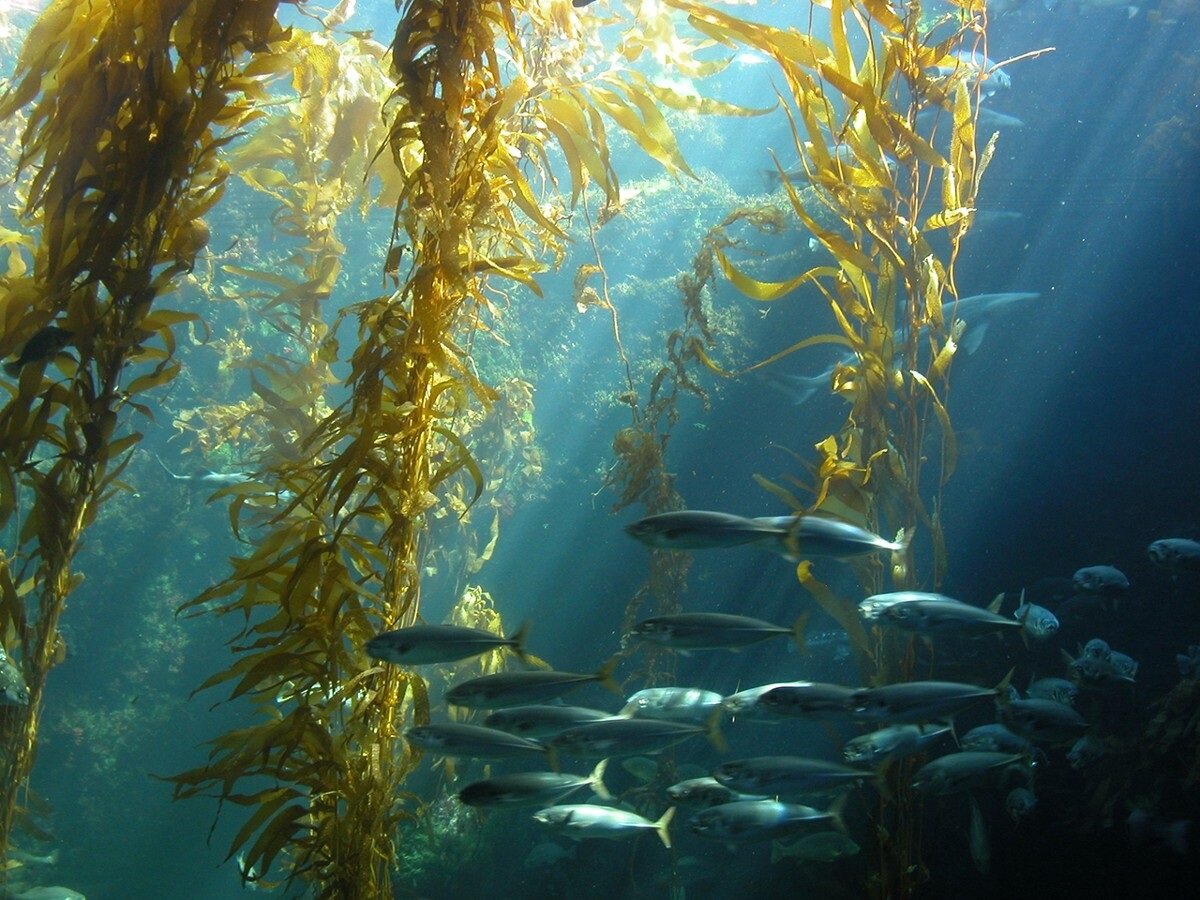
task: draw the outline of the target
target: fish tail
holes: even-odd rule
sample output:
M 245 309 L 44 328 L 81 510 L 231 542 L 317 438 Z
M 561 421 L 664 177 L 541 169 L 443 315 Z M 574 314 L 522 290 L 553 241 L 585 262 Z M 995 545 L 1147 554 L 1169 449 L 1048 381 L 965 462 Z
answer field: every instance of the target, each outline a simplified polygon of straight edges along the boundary
M 528 665 L 535 665 L 534 660 L 537 657 L 531 657 L 527 652 L 525 645 L 530 625 L 530 621 L 527 618 L 512 635 L 507 639 L 508 645 L 514 654 L 524 663 Z
M 595 679 L 604 687 L 624 699 L 624 694 L 619 685 L 612 676 L 618 664 L 619 660 L 616 655 L 602 665 L 599 670 L 595 673 Z
M 668 827 L 676 811 L 676 807 L 671 807 L 654 823 L 654 827 L 660 839 L 666 848 L 670 849 L 672 846 Z
M 812 608 L 806 610 L 797 618 L 792 627 L 792 640 L 798 650 L 801 654 L 807 654 L 808 652 L 805 635 L 806 629 L 812 613 Z
M 611 800 L 612 796 L 603 781 L 603 776 L 608 763 L 608 759 L 603 759 L 598 763 L 589 777 L 589 781 L 592 791 L 599 797 L 604 800 Z
M 720 723 L 725 711 L 724 705 L 718 705 L 708 717 L 705 723 L 705 733 L 709 741 L 718 752 L 723 754 L 728 752 L 728 745 L 720 729 Z
M 826 811 L 835 829 L 844 834 L 848 833 L 843 817 L 843 811 L 848 801 L 849 795 L 849 791 L 843 791 L 830 807 Z
M 786 845 L 782 841 L 776 840 L 771 842 L 771 861 L 772 865 L 776 864 L 779 860 L 795 855 L 796 847 L 796 843 L 790 846 Z

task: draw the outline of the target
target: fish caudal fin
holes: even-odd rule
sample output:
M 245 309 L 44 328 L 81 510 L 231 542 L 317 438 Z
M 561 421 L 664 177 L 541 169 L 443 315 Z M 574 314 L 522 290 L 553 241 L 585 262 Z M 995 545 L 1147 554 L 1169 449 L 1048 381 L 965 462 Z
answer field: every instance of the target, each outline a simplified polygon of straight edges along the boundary
M 666 848 L 670 849 L 672 846 L 668 827 L 676 811 L 676 807 L 670 807 L 653 825 L 659 838 Z
M 527 652 L 525 645 L 530 625 L 530 620 L 525 620 L 513 634 L 507 639 L 509 647 L 516 656 L 524 663 L 528 665 L 537 665 L 534 661 L 537 657 L 531 657 Z
M 595 673 L 595 678 L 600 684 L 600 685 L 624 699 L 625 695 L 620 686 L 612 677 L 617 665 L 619 661 L 618 657 L 614 656 L 601 666 L 599 670 Z
M 608 759 L 603 759 L 596 766 L 589 777 L 589 782 L 591 789 L 597 796 L 606 801 L 612 800 L 612 796 L 603 781 L 603 776 L 608 763 Z

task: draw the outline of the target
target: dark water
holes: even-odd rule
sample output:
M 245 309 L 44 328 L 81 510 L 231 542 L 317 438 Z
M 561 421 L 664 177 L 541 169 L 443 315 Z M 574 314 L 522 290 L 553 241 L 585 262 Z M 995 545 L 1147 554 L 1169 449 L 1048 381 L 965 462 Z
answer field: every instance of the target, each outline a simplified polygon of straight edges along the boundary
M 1011 67 L 1012 86 L 994 99 L 996 108 L 1026 123 L 1004 131 L 981 197 L 985 208 L 1022 214 L 969 236 L 958 268 L 961 293 L 1038 291 L 1040 301 L 996 317 L 979 352 L 955 364 L 951 412 L 963 446 L 959 467 L 945 494 L 950 563 L 945 592 L 978 604 L 1025 587 L 1051 600 L 1078 567 L 1111 563 L 1132 583 L 1118 608 L 1064 613 L 1062 631 L 1046 646 L 1027 649 L 1014 640 L 957 643 L 952 651 L 984 678 L 1016 666 L 1015 684 L 1066 672 L 1062 655 L 1097 636 L 1140 662 L 1136 685 L 1085 698 L 1083 708 L 1112 752 L 1088 770 L 1073 771 L 1061 746 L 1050 746 L 1037 774 L 1038 807 L 1019 825 L 1009 819 L 998 787 L 975 792 L 989 830 L 990 870 L 971 862 L 965 795 L 929 799 L 918 809 L 920 862 L 929 872 L 921 897 L 1173 897 L 1200 882 L 1200 853 L 1134 840 L 1125 822 L 1135 808 L 1171 820 L 1200 818 L 1200 748 L 1196 736 L 1158 757 L 1142 738 L 1159 701 L 1180 682 L 1174 656 L 1200 640 L 1200 577 L 1172 579 L 1150 566 L 1145 546 L 1161 537 L 1200 538 L 1200 383 L 1200 235 L 1197 10 L 1189 3 L 1161 11 L 1174 25 L 1116 8 L 1070 5 L 1048 12 L 1031 1 L 990 28 L 989 55 L 996 60 L 1050 45 L 1055 52 Z M 224 509 L 166 476 L 150 453 L 186 469 L 191 449 L 169 426 L 181 397 L 169 396 L 128 476 L 138 493 L 117 497 L 89 535 L 78 565 L 87 576 L 63 619 L 70 657 L 50 679 L 34 787 L 54 810 L 46 816 L 62 854 L 46 883 L 69 884 L 93 898 L 227 898 L 243 893 L 225 850 L 241 821 L 227 809 L 212 832 L 213 801 L 171 802 L 169 786 L 154 778 L 201 763 L 206 741 L 248 714 L 188 692 L 229 660 L 227 622 L 176 618 L 175 607 L 223 576 L 234 551 Z M 647 553 L 621 532 L 635 510 L 612 515 L 613 493 L 600 490 L 614 432 L 628 420 L 603 399 L 622 389 L 609 323 L 599 311 L 576 316 L 569 300 L 573 267 L 588 258 L 580 247 L 559 275 L 546 279 L 547 301 L 516 297 L 510 314 L 529 323 L 522 374 L 538 385 L 536 423 L 547 466 L 542 492 L 508 519 L 495 557 L 479 576 L 509 623 L 532 620 L 531 648 L 561 668 L 589 672 L 617 650 L 624 607 L 645 576 Z M 481 818 L 439 800 L 431 831 L 404 836 L 398 897 L 669 897 L 673 884 L 691 897 L 864 896 L 869 863 L 864 854 L 830 863 L 772 860 L 767 841 L 730 848 L 688 834 L 688 810 L 678 810 L 670 852 L 653 839 L 570 843 L 516 812 Z M 689 266 L 699 236 L 737 203 L 760 198 L 768 147 L 787 147 L 787 125 L 779 116 L 698 126 L 684 148 L 692 167 L 727 180 L 726 193 L 672 188 L 602 234 L 627 346 L 641 381 L 678 318 L 670 277 Z M 685 397 L 668 460 L 687 505 L 756 515 L 782 512 L 751 476 L 781 477 L 793 464 L 780 445 L 804 454 L 845 418 L 841 401 L 820 394 L 799 407 L 756 379 L 704 383 L 715 394 L 711 410 Z M 747 549 L 695 557 L 685 606 L 791 622 L 806 603 L 790 566 L 770 554 Z M 816 615 L 812 653 L 802 658 L 779 640 L 737 654 L 705 653 L 677 660 L 677 683 L 727 693 L 770 681 L 801 678 L 856 683 L 830 620 Z M 833 757 L 852 730 L 788 723 L 729 727 L 727 756 L 696 740 L 674 752 L 676 767 L 771 752 Z M 713 304 L 738 318 L 747 361 L 830 324 L 817 294 L 785 302 L 765 316 L 720 283 Z M 758 106 L 772 102 L 766 66 L 749 66 L 729 77 L 725 97 Z M 655 818 L 668 807 L 664 797 L 615 764 L 608 783 Z M 875 794 L 864 790 L 847 805 L 849 833 L 862 845 Z M 815 349 L 779 364 L 785 374 L 815 375 L 834 357 Z M 189 392 L 219 379 L 211 356 L 189 354 Z M 649 188 L 660 172 L 630 148 L 625 180 Z M 436 621 L 454 599 L 434 578 L 425 597 L 427 619 Z M 426 764 L 409 785 L 433 798 L 446 789 Z M 847 569 L 826 561 L 817 573 L 848 593 L 854 589 Z M 618 699 L 589 687 L 571 701 L 614 708 Z M 358 273 L 347 264 L 347 297 L 356 299 Z M 959 730 L 990 719 L 978 710 Z M 252 215 L 254 200 L 231 193 Z M 1173 132 L 1155 129 L 1176 116 Z

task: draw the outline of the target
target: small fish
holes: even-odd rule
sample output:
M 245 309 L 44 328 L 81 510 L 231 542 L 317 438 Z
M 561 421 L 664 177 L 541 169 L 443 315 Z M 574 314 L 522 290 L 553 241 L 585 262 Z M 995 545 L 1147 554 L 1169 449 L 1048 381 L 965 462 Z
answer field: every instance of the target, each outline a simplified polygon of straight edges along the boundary
M 367 654 L 374 659 L 394 664 L 410 666 L 456 661 L 506 647 L 524 661 L 529 662 L 524 646 L 528 629 L 527 621 L 514 634 L 507 638 L 481 629 L 454 625 L 416 625 L 382 633 L 370 638 L 365 647 Z
M 174 473 L 156 453 L 156 458 L 162 467 L 173 479 L 186 482 L 190 484 L 215 490 L 226 487 L 252 482 L 256 480 L 255 475 L 249 472 L 229 472 L 223 473 L 210 470 L 194 475 L 183 475 Z
M 822 831 L 802 837 L 791 845 L 785 845 L 780 841 L 773 842 L 771 860 L 773 864 L 784 858 L 791 857 L 810 862 L 831 862 L 860 853 L 860 847 L 849 837 L 837 831 Z
M 890 541 L 868 530 L 843 520 L 823 514 L 809 514 L 783 518 L 792 520 L 782 541 L 786 551 L 783 556 L 793 562 L 819 557 L 849 558 L 882 551 L 904 553 L 907 547 L 907 538 L 901 534 L 896 541 Z
M 69 344 L 75 333 L 54 325 L 50 325 L 39 330 L 26 342 L 15 360 L 5 363 L 3 367 L 6 375 L 13 378 L 17 377 L 23 367 L 31 363 L 39 363 L 51 360 L 64 348 Z
M 803 647 L 803 635 L 809 616 L 807 612 L 798 618 L 790 629 L 751 617 L 716 613 L 685 613 L 653 617 L 639 622 L 632 631 L 635 636 L 659 645 L 683 651 L 699 649 L 723 649 L 736 650 L 781 635 L 790 636 L 798 646 Z
M 1021 623 L 1025 634 L 1034 640 L 1040 642 L 1048 640 L 1056 634 L 1060 628 L 1060 622 L 1053 612 L 1039 605 L 1028 603 L 1024 600 L 1024 591 L 1022 591 L 1021 602 L 1013 613 L 1014 619 Z
M 906 590 L 870 595 L 858 604 L 858 611 L 861 618 L 868 622 L 881 622 L 891 609 L 895 606 L 914 602 L 935 601 L 949 601 L 953 599 L 939 593 Z
M 458 798 L 463 804 L 479 807 L 511 807 L 552 804 L 583 788 L 589 788 L 598 796 L 605 800 L 612 798 L 602 780 L 608 760 L 602 760 L 588 776 L 580 776 L 551 772 L 532 772 L 496 776 L 471 783 L 458 793 Z
M 1152 562 L 1174 574 L 1182 572 L 1200 572 L 1200 542 L 1182 538 L 1167 538 L 1154 541 L 1148 546 L 1148 555 Z
M 1191 823 L 1189 820 L 1171 820 L 1141 808 L 1131 811 L 1127 823 L 1131 843 L 1135 846 L 1150 844 L 1164 845 L 1179 855 L 1184 855 L 1188 852 Z
M 543 744 L 496 729 L 462 723 L 443 723 L 417 726 L 407 729 L 404 734 L 406 740 L 412 745 L 450 757 L 466 757 L 480 759 L 498 759 L 541 754 L 547 754 L 547 749 Z
M 1001 702 L 1001 716 L 1005 723 L 1012 731 L 1033 741 L 1058 742 L 1077 738 L 1088 726 L 1087 722 L 1074 708 L 1052 700 L 1030 699 L 1018 699 Z
M 773 686 L 757 698 L 757 705 L 767 712 L 776 716 L 810 718 L 814 719 L 844 716 L 849 712 L 851 699 L 856 689 L 834 684 L 810 682 L 795 682 Z
M 982 700 L 996 697 L 1002 690 L 1007 690 L 1007 678 L 1002 687 L 985 688 L 970 684 L 936 681 L 913 681 L 857 690 L 851 700 L 851 708 L 855 715 L 863 719 L 899 722 L 927 722 L 946 718 L 959 712 Z
M 725 786 L 710 775 L 683 780 L 667 788 L 668 797 L 675 804 L 685 806 L 703 808 L 746 799 L 766 799 L 766 797 L 747 795 Z
M 1002 724 L 996 723 L 975 727 L 962 736 L 960 746 L 963 751 L 985 751 L 1024 755 L 1031 752 L 1032 746 L 1029 740 L 1022 736 L 1015 734 Z
M 915 790 L 936 794 L 947 794 L 968 788 L 1014 766 L 1022 764 L 1026 758 L 1020 755 L 986 751 L 960 751 L 943 756 L 926 763 L 913 775 L 912 786 Z
M 722 763 L 712 772 L 713 778 L 721 784 L 737 792 L 770 796 L 793 795 L 825 791 L 851 785 L 874 777 L 874 773 L 847 767 L 835 762 L 792 756 L 761 756 Z
M 1077 677 L 1082 686 L 1098 689 L 1113 685 L 1135 683 L 1138 663 L 1129 656 L 1113 651 L 1102 639 L 1092 639 L 1082 650 L 1077 658 L 1073 659 L 1064 650 L 1063 657 L 1067 662 L 1071 673 Z
M 707 722 L 724 701 L 723 695 L 715 692 L 694 688 L 668 686 L 640 690 L 631 696 L 619 714 L 633 717 L 693 722 Z
M 32 887 L 10 895 L 13 900 L 86 900 L 85 895 L 70 888 L 56 885 L 57 886 L 42 886 Z
M 1005 804 L 1005 809 L 1014 822 L 1018 823 L 1027 818 L 1037 805 L 1037 798 L 1029 788 L 1019 786 L 1014 788 L 1006 795 Z
M 1068 762 L 1073 770 L 1082 770 L 1102 758 L 1105 754 L 1105 749 L 1102 741 L 1091 735 L 1086 735 L 1078 739 L 1067 754 Z
M 665 847 L 670 848 L 671 842 L 668 828 L 675 811 L 674 807 L 669 808 L 657 821 L 651 821 L 634 813 L 611 807 L 586 804 L 552 806 L 541 810 L 532 817 L 537 821 L 550 826 L 576 840 L 593 838 L 610 839 L 625 839 L 636 835 L 647 829 L 654 830 Z
M 617 757 L 655 754 L 695 736 L 708 734 L 711 739 L 718 740 L 713 727 L 666 720 L 633 718 L 622 716 L 616 716 L 572 727 L 549 739 L 548 744 L 559 752 L 578 757 Z
M 1097 565 L 1078 569 L 1071 578 L 1076 590 L 1084 593 L 1097 594 L 1114 594 L 1126 591 L 1129 587 L 1129 582 L 1126 576 L 1118 569 L 1110 565 Z
M 0 707 L 7 706 L 28 706 L 30 699 L 29 691 L 21 672 L 4 649 L 0 646 Z
M 689 820 L 688 829 L 697 836 L 728 842 L 772 839 L 801 831 L 826 831 L 833 827 L 843 831 L 838 804 L 825 811 L 806 806 L 771 800 L 740 800 L 700 810 Z
M 948 725 L 928 724 L 902 724 L 884 728 L 852 739 L 843 746 L 843 756 L 846 762 L 852 765 L 876 767 L 885 762 L 917 754 L 926 750 L 944 737 L 953 733 L 953 729 Z
M 495 710 L 486 717 L 483 724 L 487 727 L 494 728 L 530 739 L 539 739 L 553 736 L 572 726 L 592 721 L 597 721 L 610 717 L 610 712 L 581 707 L 551 704 L 507 707 Z
M 881 622 L 906 630 L 929 634 L 980 634 L 1010 628 L 1024 628 L 1023 623 L 996 614 L 985 609 L 949 597 L 941 599 L 915 600 L 893 604 L 882 611 Z
M 589 683 L 597 682 L 620 696 L 622 692 L 611 676 L 618 662 L 614 657 L 593 674 L 552 671 L 505 672 L 482 676 L 459 683 L 446 692 L 445 699 L 448 704 L 469 708 L 497 708 L 527 705 L 554 698 Z
M 798 681 L 794 682 L 771 683 L 740 691 L 725 698 L 723 702 L 723 707 L 726 713 L 735 719 L 739 718 L 762 719 L 775 717 L 772 711 L 760 705 L 761 698 L 767 693 L 776 688 L 811 684 L 811 682 Z
M 1026 692 L 1027 696 L 1032 699 L 1052 700 L 1073 707 L 1079 692 L 1077 685 L 1066 679 L 1053 677 L 1038 679 L 1031 682 Z

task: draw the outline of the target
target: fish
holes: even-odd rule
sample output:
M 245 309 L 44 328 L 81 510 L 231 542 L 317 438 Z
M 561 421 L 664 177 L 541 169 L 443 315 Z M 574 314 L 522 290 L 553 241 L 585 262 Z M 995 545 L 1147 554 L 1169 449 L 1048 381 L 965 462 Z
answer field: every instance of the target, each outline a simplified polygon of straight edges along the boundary
M 528 629 L 528 621 L 508 638 L 481 629 L 455 625 L 416 625 L 381 633 L 372 637 L 365 646 L 366 653 L 375 660 L 407 666 L 452 662 L 506 647 L 524 661 L 531 662 L 524 647 Z
M 1001 704 L 1001 718 L 1010 730 L 1033 741 L 1058 742 L 1077 738 L 1089 725 L 1081 714 L 1069 706 L 1052 700 L 1032 699 L 1005 700 Z
M 1006 795 L 1005 808 L 1010 817 L 1016 823 L 1023 821 L 1033 811 L 1037 804 L 1037 798 L 1031 790 L 1025 787 L 1018 786 L 1014 788 Z
M 1130 841 L 1134 846 L 1149 844 L 1156 844 L 1166 846 L 1179 855 L 1184 855 L 1188 852 L 1191 821 L 1182 819 L 1171 820 L 1141 808 L 1137 808 L 1131 811 L 1127 820 L 1127 824 Z
M 716 692 L 694 688 L 666 686 L 644 689 L 633 694 L 619 714 L 633 717 L 693 722 L 707 722 L 716 710 L 720 709 L 724 701 L 723 696 Z
M 913 776 L 912 787 L 917 791 L 935 794 L 946 794 L 956 792 L 982 782 L 1011 767 L 1023 764 L 1026 758 L 1021 755 L 987 751 L 959 751 L 942 756 L 923 765 Z
M 547 841 L 535 845 L 526 856 L 522 865 L 527 869 L 551 867 L 561 862 L 575 859 L 576 847 L 573 843 L 566 849 L 553 842 Z
M 876 767 L 885 762 L 921 753 L 954 732 L 950 725 L 931 724 L 904 724 L 886 727 L 852 739 L 843 746 L 842 753 L 846 762 L 851 765 Z
M 1085 735 L 1077 740 L 1067 754 L 1067 759 L 1072 769 L 1081 770 L 1102 758 L 1105 754 L 1105 748 L 1103 742 L 1093 735 Z
M 1060 628 L 1060 623 L 1054 613 L 1044 607 L 1026 602 L 1022 590 L 1021 601 L 1013 614 L 1014 619 L 1021 623 L 1025 634 L 1037 642 L 1042 642 L 1048 640 L 1056 634 Z
M 1007 679 L 996 688 L 985 688 L 971 684 L 937 681 L 913 681 L 857 690 L 851 700 L 851 710 L 858 717 L 868 720 L 883 720 L 895 722 L 925 722 L 942 719 L 955 714 L 982 700 L 995 697 L 1007 688 Z
M 194 475 L 184 475 L 178 474 L 171 470 L 159 456 L 154 454 L 162 467 L 173 479 L 186 482 L 192 485 L 208 488 L 215 490 L 226 487 L 248 483 L 256 480 L 255 474 L 248 472 L 217 472 L 210 470 Z
M 38 854 L 23 850 L 18 847 L 10 845 L 7 852 L 8 858 L 19 862 L 24 865 L 41 866 L 55 866 L 59 861 L 60 853 L 57 847 L 45 854 Z
M 1200 672 L 1200 645 L 1190 645 L 1186 654 L 1176 654 L 1175 658 L 1180 675 L 1185 678 L 1196 677 Z
M 991 611 L 948 597 L 936 599 L 913 599 L 888 606 L 881 611 L 878 621 L 904 630 L 930 634 L 979 634 L 1012 628 L 1022 629 L 1025 623 L 1001 616 Z
M 762 796 L 745 794 L 727 787 L 710 775 L 683 780 L 667 788 L 667 794 L 672 803 L 677 805 L 703 808 L 746 799 L 768 799 Z
M 659 770 L 659 765 L 655 760 L 645 756 L 633 756 L 621 760 L 621 768 L 644 784 L 649 784 L 657 778 Z
M 901 551 L 907 544 L 887 540 L 851 523 L 824 514 L 800 514 L 784 516 L 748 518 L 721 512 L 694 510 L 683 510 L 652 515 L 626 526 L 626 531 L 638 541 L 658 549 L 686 550 L 735 547 L 749 544 L 764 545 L 792 561 L 822 556 L 851 557 L 884 550 Z
M 881 621 L 889 609 L 895 606 L 912 602 L 946 600 L 953 599 L 941 594 L 929 592 L 904 590 L 870 595 L 858 603 L 858 611 L 861 618 L 868 622 L 877 622 Z
M 555 805 L 541 810 L 532 817 L 537 821 L 564 833 L 575 840 L 595 838 L 608 839 L 625 839 L 639 834 L 645 830 L 653 830 L 667 849 L 672 848 L 668 827 L 675 813 L 675 807 L 671 807 L 656 821 L 651 821 L 635 813 L 612 807 L 587 804 Z
M 849 711 L 849 705 L 856 689 L 834 684 L 809 682 L 795 682 L 773 686 L 757 698 L 757 705 L 770 714 L 785 717 L 822 718 L 845 716 Z
M 960 748 L 965 751 L 985 751 L 1024 755 L 1032 752 L 1032 745 L 1028 739 L 1011 731 L 1004 724 L 994 723 L 976 727 L 964 734 L 960 741 Z
M 977 124 L 986 128 L 1009 128 L 1016 129 L 1025 127 L 1025 122 L 1018 117 L 1000 112 L 990 107 L 979 105 L 977 112 Z M 1020 213 L 1010 214 L 1020 217 Z
M 1138 663 L 1126 654 L 1113 651 L 1105 641 L 1096 638 L 1091 640 L 1082 648 L 1078 657 L 1073 659 L 1064 651 L 1063 656 L 1067 663 L 1071 673 L 1077 677 L 1082 687 L 1101 688 L 1115 684 L 1135 684 Z
M 554 736 L 567 728 L 586 722 L 597 721 L 610 717 L 613 713 L 589 708 L 552 704 L 538 705 L 534 704 L 496 709 L 484 719 L 484 725 L 527 738 L 538 739 Z
M 459 801 L 466 805 L 478 807 L 513 807 L 552 804 L 579 790 L 589 788 L 602 799 L 609 800 L 611 796 L 602 780 L 608 761 L 602 759 L 588 776 L 581 776 L 552 772 L 529 772 L 496 776 L 471 783 L 457 794 Z
M 621 697 L 622 692 L 611 676 L 618 662 L 614 657 L 594 673 L 588 674 L 549 670 L 499 673 L 482 676 L 459 683 L 446 692 L 445 699 L 448 704 L 469 708 L 497 708 L 535 704 L 541 701 L 555 698 L 586 684 L 597 682 Z
M 655 754 L 697 735 L 708 735 L 716 744 L 721 742 L 714 726 L 704 726 L 667 720 L 634 718 L 625 716 L 614 716 L 609 718 L 572 727 L 549 739 L 547 744 L 559 752 L 578 757 L 617 757 Z
M 0 646 L 0 707 L 7 706 L 25 707 L 29 705 L 30 699 L 30 694 L 22 673 L 4 649 Z
M 5 363 L 3 367 L 5 374 L 12 378 L 18 377 L 22 369 L 28 364 L 46 362 L 50 361 L 69 344 L 75 332 L 53 325 L 48 325 L 35 332 L 22 347 L 16 359 Z
M 794 756 L 760 756 L 723 763 L 712 772 L 712 777 L 721 784 L 737 792 L 770 796 L 791 795 L 825 791 L 846 787 L 875 777 L 873 772 L 852 768 L 833 762 Z
M 1200 572 L 1200 542 L 1182 538 L 1164 538 L 1152 542 L 1148 547 L 1148 555 L 1152 563 L 1176 575 L 1181 572 Z
M 843 830 L 838 803 L 824 811 L 807 806 L 771 800 L 740 800 L 701 810 L 692 816 L 687 826 L 690 831 L 698 836 L 727 842 L 762 840 L 788 835 L 801 831 L 826 831 L 832 828 Z
M 480 759 L 498 759 L 547 753 L 547 748 L 543 744 L 496 729 L 463 723 L 453 723 L 430 724 L 411 727 L 404 732 L 405 739 L 414 746 L 450 757 L 466 757 Z
M 1077 569 L 1072 578 L 1072 583 L 1076 590 L 1084 593 L 1097 594 L 1112 594 L 1124 592 L 1129 588 L 1129 582 L 1126 576 L 1118 569 L 1110 565 L 1096 565 Z
M 997 89 L 1008 89 L 1011 85 L 1011 79 L 1005 71 L 977 48 L 954 50 L 932 67 L 941 76 L 951 76 L 963 71 L 973 75 L 980 82 L 982 95 L 986 97 L 993 95 Z
M 758 719 L 771 718 L 774 714 L 765 707 L 760 705 L 761 698 L 771 690 L 780 687 L 809 684 L 811 682 L 789 682 L 771 683 L 740 691 L 725 698 L 722 705 L 725 712 L 733 718 L 745 718 Z
M 860 847 L 851 838 L 837 831 L 822 831 L 800 838 L 789 846 L 778 840 L 772 844 L 771 860 L 772 865 L 785 858 L 791 857 L 810 862 L 831 862 L 860 853 Z
M 969 846 L 972 860 L 978 872 L 985 875 L 990 871 L 991 849 L 982 812 L 974 797 L 969 797 L 970 821 L 968 832 L 969 836 Z
M 54 885 L 56 886 L 40 886 L 27 888 L 17 893 L 10 895 L 12 900 L 86 900 L 85 895 L 68 887 Z
M 1078 687 L 1072 682 L 1066 679 L 1053 677 L 1038 679 L 1031 682 L 1026 691 L 1027 698 L 1035 699 L 1052 700 L 1069 706 L 1073 706 L 1078 696 Z
M 809 616 L 807 612 L 800 616 L 790 628 L 776 625 L 753 617 L 716 613 L 683 613 L 652 617 L 635 624 L 632 634 L 638 638 L 669 648 L 684 651 L 699 649 L 724 649 L 735 650 L 782 635 L 788 636 L 802 649 L 804 644 L 804 632 Z

